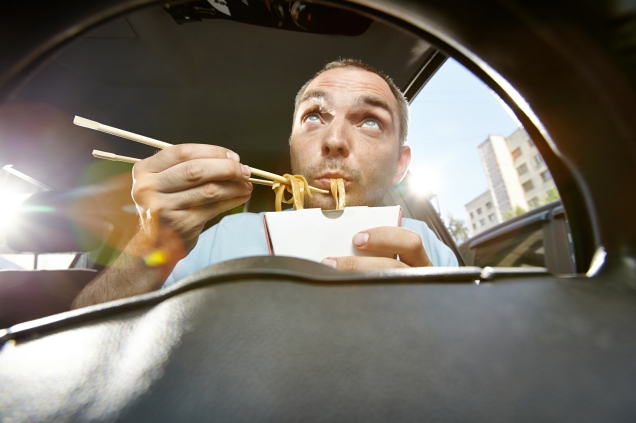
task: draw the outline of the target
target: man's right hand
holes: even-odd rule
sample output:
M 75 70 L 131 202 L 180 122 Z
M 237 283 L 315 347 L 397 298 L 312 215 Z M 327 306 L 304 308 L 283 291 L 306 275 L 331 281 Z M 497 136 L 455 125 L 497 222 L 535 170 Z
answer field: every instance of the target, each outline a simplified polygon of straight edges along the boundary
M 247 182 L 250 172 L 248 167 L 240 164 L 238 154 L 221 147 L 196 144 L 184 144 L 167 148 L 151 157 L 136 163 L 133 169 L 133 183 L 132 196 L 140 212 L 141 228 L 114 262 L 80 292 L 71 306 L 77 308 L 146 293 L 160 288 L 178 261 L 187 255 L 195 245 L 206 222 L 222 212 L 246 202 L 251 196 L 252 184 Z
M 167 148 L 148 158 L 136 163 L 133 169 L 133 183 L 132 196 L 140 215 L 143 238 L 155 249 L 162 249 L 169 253 L 173 262 L 183 258 L 195 245 L 205 223 L 217 215 L 246 202 L 250 197 L 253 185 L 247 181 L 250 175 L 249 167 L 240 164 L 238 154 L 222 147 L 199 144 L 183 144 Z

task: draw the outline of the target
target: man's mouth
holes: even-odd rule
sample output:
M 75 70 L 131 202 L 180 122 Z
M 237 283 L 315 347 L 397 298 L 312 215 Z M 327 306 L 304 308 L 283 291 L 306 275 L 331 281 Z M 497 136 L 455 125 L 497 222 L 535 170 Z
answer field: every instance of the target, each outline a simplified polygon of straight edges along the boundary
M 330 190 L 331 186 L 331 179 L 343 178 L 345 189 L 351 184 L 351 181 L 345 177 L 345 176 L 338 172 L 329 172 L 315 178 L 314 181 L 317 187 L 328 190 Z

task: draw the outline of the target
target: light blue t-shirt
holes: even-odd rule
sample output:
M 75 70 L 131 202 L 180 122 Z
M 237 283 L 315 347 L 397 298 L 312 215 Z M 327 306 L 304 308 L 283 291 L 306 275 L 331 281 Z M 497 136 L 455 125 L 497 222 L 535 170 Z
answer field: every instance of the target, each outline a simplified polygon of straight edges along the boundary
M 269 256 L 269 251 L 265 233 L 262 214 L 248 213 L 242 213 L 228 216 L 223 219 L 216 225 L 201 234 L 195 247 L 188 256 L 178 262 L 173 271 L 165 282 L 164 288 L 202 269 L 217 263 L 239 258 L 257 256 Z M 452 251 L 436 237 L 424 222 L 403 217 L 401 226 L 417 233 L 421 236 L 427 254 L 434 266 L 458 267 L 458 262 Z

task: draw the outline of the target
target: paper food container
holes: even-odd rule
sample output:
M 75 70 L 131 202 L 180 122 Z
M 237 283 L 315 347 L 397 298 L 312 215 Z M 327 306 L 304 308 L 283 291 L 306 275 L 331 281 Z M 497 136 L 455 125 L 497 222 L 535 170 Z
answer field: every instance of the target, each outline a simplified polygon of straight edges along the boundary
M 401 226 L 402 210 L 400 206 L 380 207 L 363 207 L 347 207 L 343 210 L 324 211 L 318 208 L 306 209 L 294 211 L 272 212 L 265 213 L 263 219 L 268 242 L 270 255 L 297 257 L 319 262 L 328 257 L 353 256 L 377 256 L 392 257 L 376 253 L 371 254 L 360 252 L 353 246 L 352 239 L 355 234 L 364 230 L 382 226 L 388 226 L 397 227 Z

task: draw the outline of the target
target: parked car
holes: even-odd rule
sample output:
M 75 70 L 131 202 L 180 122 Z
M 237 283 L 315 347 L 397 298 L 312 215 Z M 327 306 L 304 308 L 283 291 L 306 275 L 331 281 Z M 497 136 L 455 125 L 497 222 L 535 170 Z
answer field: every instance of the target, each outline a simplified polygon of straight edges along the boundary
M 521 266 L 547 268 L 551 274 L 575 274 L 576 265 L 564 209 L 560 201 L 555 201 L 510 219 L 474 236 L 459 246 L 462 255 L 468 265 L 483 267 L 517 267 Z

